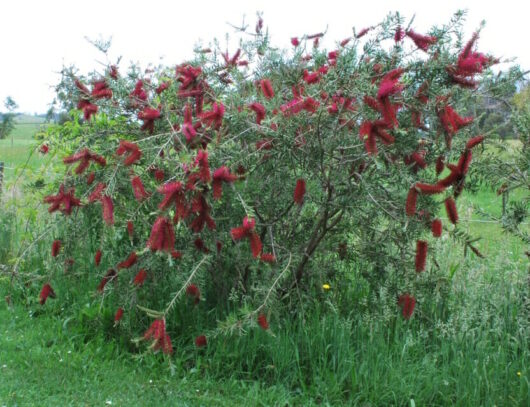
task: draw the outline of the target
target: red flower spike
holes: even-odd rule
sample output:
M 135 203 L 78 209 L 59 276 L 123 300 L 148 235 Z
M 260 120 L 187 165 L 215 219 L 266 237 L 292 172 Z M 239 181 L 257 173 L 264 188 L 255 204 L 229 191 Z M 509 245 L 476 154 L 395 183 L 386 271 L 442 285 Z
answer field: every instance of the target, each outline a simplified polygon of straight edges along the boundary
M 47 154 L 49 152 L 49 148 L 48 145 L 44 144 L 42 144 L 39 149 L 40 153 L 45 154 Z
M 373 27 L 368 27 L 360 30 L 355 36 L 356 39 L 359 39 L 366 35 L 372 28 Z
M 113 269 L 109 269 L 101 281 L 97 288 L 97 291 L 101 293 L 102 292 L 103 292 L 105 287 L 107 283 L 111 281 L 117 277 L 117 272 Z
M 40 305 L 44 305 L 48 297 L 52 298 L 56 298 L 56 295 L 53 289 L 50 284 L 46 283 L 47 284 L 44 284 L 41 290 L 39 297 L 39 301 Z
M 98 183 L 97 185 L 91 193 L 88 198 L 88 202 L 91 203 L 102 199 L 102 192 L 104 191 L 106 187 L 106 183 Z
M 261 125 L 262 120 L 264 119 L 266 115 L 266 111 L 264 106 L 258 102 L 254 102 L 249 105 L 249 108 L 255 112 L 256 114 L 256 124 Z
M 154 173 L 155 179 L 160 182 L 164 181 L 165 174 L 163 170 L 161 169 L 156 169 Z
M 413 31 L 414 30 L 410 30 L 406 32 L 407 36 L 412 39 L 416 46 L 422 50 L 426 52 L 428 51 L 429 47 L 435 43 L 436 43 L 437 39 L 436 37 L 419 34 Z
M 142 152 L 136 144 L 132 142 L 125 140 L 121 140 L 118 148 L 115 153 L 120 156 L 125 154 L 126 156 L 124 162 L 124 166 L 129 166 L 137 162 L 142 156 Z
M 264 262 L 269 263 L 271 264 L 276 262 L 276 257 L 271 253 L 262 253 L 260 257 L 260 260 Z
M 403 27 L 399 26 L 398 27 L 396 30 L 394 37 L 394 41 L 397 43 L 401 41 L 402 41 L 405 36 L 405 31 L 401 28 Z
M 202 335 L 195 337 L 195 346 L 198 347 L 203 347 L 207 346 L 207 340 L 206 336 Z
M 105 158 L 90 151 L 90 150 L 86 148 L 70 156 L 64 158 L 63 161 L 64 164 L 70 164 L 74 163 L 79 162 L 79 164 L 74 171 L 77 174 L 82 174 L 89 166 L 91 161 L 95 162 L 101 166 L 105 166 L 106 162 Z
M 263 79 L 260 81 L 260 85 L 262 92 L 266 99 L 270 99 L 274 97 L 274 90 L 272 86 L 272 84 L 269 79 Z
M 172 252 L 175 242 L 175 236 L 173 228 L 171 222 L 166 218 L 162 217 L 158 217 L 153 225 L 149 239 L 146 245 L 153 251 L 157 251 L 164 250 L 162 251 Z
M 197 215 L 189 225 L 193 232 L 198 233 L 202 231 L 206 224 L 210 230 L 215 230 L 216 226 L 215 222 L 210 214 L 211 208 L 208 204 L 203 194 L 202 193 L 197 195 L 194 199 L 192 203 L 192 212 L 197 213 Z
M 480 135 L 481 136 L 476 136 L 471 138 L 467 141 L 466 146 L 467 149 L 471 149 L 477 145 L 483 142 L 484 138 L 484 136 Z
M 59 253 L 61 246 L 61 241 L 59 240 L 54 240 L 52 244 L 52 246 L 51 253 L 52 257 L 57 257 L 57 256 Z
M 431 227 L 433 237 L 441 237 L 442 233 L 442 222 L 440 219 L 436 219 L 432 222 Z
M 152 134 L 154 130 L 154 121 L 161 117 L 161 113 L 159 110 L 147 107 L 138 113 L 138 118 L 144 122 L 140 130 L 148 130 Z
M 309 73 L 307 70 L 304 70 L 303 73 L 303 77 L 304 81 L 308 84 L 314 84 L 319 82 L 320 80 L 320 76 L 318 72 Z
M 235 175 L 231 174 L 227 166 L 223 166 L 214 171 L 213 176 L 212 188 L 213 190 L 213 198 L 217 200 L 221 198 L 222 194 L 222 182 L 228 183 L 232 183 L 239 178 Z
M 201 120 L 206 126 L 210 126 L 217 130 L 220 129 L 225 110 L 225 108 L 222 103 L 218 102 L 219 103 L 213 103 L 211 111 L 202 113 L 200 115 Z
M 350 42 L 352 38 L 350 37 L 349 37 L 345 39 L 340 42 L 340 46 L 343 47 L 344 47 Z
M 416 247 L 415 266 L 416 272 L 421 272 L 425 270 L 427 252 L 428 250 L 428 246 L 427 242 L 422 240 L 418 240 L 416 243 Z
M 72 188 L 65 193 L 64 188 L 64 184 L 60 184 L 58 195 L 49 195 L 43 198 L 43 202 L 51 205 L 48 209 L 48 213 L 52 213 L 58 210 L 66 215 L 70 215 L 74 206 L 81 206 L 81 201 L 74 196 L 75 192 L 75 188 Z
M 436 161 L 436 167 L 435 165 L 436 175 L 439 175 L 443 170 L 445 166 L 444 159 L 444 157 L 443 156 L 439 156 Z
M 211 183 L 211 176 L 208 159 L 208 154 L 206 150 L 199 150 L 195 159 L 195 163 L 199 168 L 199 179 L 205 183 Z
M 406 201 L 406 212 L 407 216 L 414 216 L 416 211 L 416 205 L 418 192 L 414 186 L 409 189 L 409 190 Z
M 127 221 L 127 231 L 130 239 L 132 239 L 134 234 L 134 226 L 132 221 Z
M 300 42 L 298 38 L 296 37 L 292 37 L 291 40 L 291 44 L 295 47 L 299 46 L 300 44 Z
M 87 176 L 87 185 L 91 185 L 94 182 L 95 178 L 95 174 L 96 173 L 92 172 Z
M 115 314 L 114 320 L 116 324 L 117 323 L 121 320 L 123 316 L 124 311 L 121 307 L 119 308 L 118 308 Z
M 400 295 L 397 302 L 398 304 L 402 309 L 402 314 L 405 319 L 409 319 L 412 315 L 415 307 L 416 301 L 414 297 L 408 294 L 403 294 L 401 295 Z
M 135 197 L 138 202 L 142 201 L 150 196 L 145 190 L 144 186 L 139 176 L 136 176 L 131 179 L 131 183 Z
M 114 207 L 113 202 L 111 197 L 107 195 L 104 195 L 101 199 L 103 214 L 103 218 L 106 224 L 110 226 L 114 224 Z
M 379 86 L 377 97 L 380 100 L 395 94 L 401 92 L 405 85 L 398 83 L 401 76 L 405 71 L 401 68 L 397 68 L 387 73 L 383 78 Z
M 445 186 L 438 184 L 430 185 L 432 184 L 419 183 L 415 183 L 415 187 L 421 194 L 426 195 L 431 195 L 441 193 L 445 190 Z
M 136 275 L 133 280 L 133 285 L 138 286 L 142 286 L 147 276 L 147 272 L 143 269 L 141 269 Z
M 170 82 L 163 82 L 156 88 L 155 92 L 159 95 L 164 91 L 170 86 Z
M 260 313 L 257 318 L 258 325 L 264 330 L 268 330 L 269 328 L 269 324 L 265 315 L 266 314 Z
M 455 201 L 450 197 L 448 197 L 444 202 L 446 210 L 447 215 L 451 223 L 455 225 L 458 221 L 458 213 L 456 207 Z
M 94 257 L 94 261 L 96 266 L 99 266 L 101 261 L 102 255 L 102 254 L 101 250 L 97 250 L 97 251 Z
M 246 217 L 243 220 L 243 225 L 239 227 L 233 228 L 231 230 L 231 234 L 232 238 L 236 241 L 240 240 L 244 238 L 248 238 L 250 242 L 251 250 L 254 258 L 258 258 L 261 253 L 262 249 L 262 243 L 259 236 L 254 229 L 255 225 L 255 219 Z
M 304 179 L 298 179 L 296 183 L 296 186 L 294 192 L 293 198 L 294 202 L 300 206 L 303 204 L 306 191 L 306 183 Z
M 197 250 L 201 252 L 208 253 L 209 253 L 209 249 L 205 246 L 204 242 L 201 238 L 197 238 L 194 240 L 194 244 Z
M 127 259 L 121 262 L 117 265 L 118 270 L 123 268 L 127 269 L 133 266 L 137 262 L 138 258 L 136 252 L 133 251 L 128 257 Z

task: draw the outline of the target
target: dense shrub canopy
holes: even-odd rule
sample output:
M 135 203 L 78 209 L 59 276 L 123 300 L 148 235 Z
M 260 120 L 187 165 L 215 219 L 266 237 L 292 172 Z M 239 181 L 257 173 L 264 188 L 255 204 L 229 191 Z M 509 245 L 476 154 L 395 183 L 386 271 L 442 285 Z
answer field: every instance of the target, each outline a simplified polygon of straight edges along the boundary
M 221 330 L 240 329 L 250 323 L 268 330 L 272 311 L 293 302 L 293 288 L 304 298 L 324 283 L 347 284 L 356 268 L 374 292 L 384 288 L 394 299 L 397 314 L 409 319 L 436 279 L 436 239 L 448 234 L 479 255 L 470 237 L 458 228 L 457 199 L 465 186 L 473 154 L 485 138 L 474 130 L 474 121 L 465 108 L 486 69 L 497 60 L 476 51 L 478 32 L 465 43 L 460 36 L 461 13 L 449 24 L 432 29 L 428 34 L 417 33 L 395 14 L 378 25 L 355 32 L 329 52 L 318 45 L 323 33 L 292 38 L 292 49 L 280 50 L 271 46 L 260 18 L 254 33 L 247 33 L 239 48 L 228 51 L 216 47 L 197 49 L 195 59 L 170 67 L 159 67 L 143 71 L 134 66 L 125 72 L 113 64 L 84 78 L 66 69 L 60 89 L 64 101 L 75 106 L 71 121 L 49 129 L 46 148 L 63 160 L 66 171 L 59 185 L 50 184 L 45 200 L 59 227 L 52 252 L 54 260 L 41 293 L 41 303 L 53 294 L 53 282 L 63 267 L 98 277 L 93 289 L 116 307 L 116 324 L 128 319 L 134 332 L 149 327 L 144 335 L 156 351 L 172 352 L 170 314 L 219 309 L 226 319 L 218 324 Z M 78 246 L 87 247 L 82 258 L 70 257 Z M 149 322 L 136 316 L 138 307 L 155 320 Z M 199 337 L 196 343 L 205 347 L 207 337 Z

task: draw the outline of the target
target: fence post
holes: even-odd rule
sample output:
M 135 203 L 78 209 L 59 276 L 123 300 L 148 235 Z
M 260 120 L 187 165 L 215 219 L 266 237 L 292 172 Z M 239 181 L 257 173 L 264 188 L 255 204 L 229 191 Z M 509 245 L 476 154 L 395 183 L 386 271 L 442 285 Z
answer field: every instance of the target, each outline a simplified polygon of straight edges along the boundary
M 3 180 L 4 164 L 3 162 L 0 162 L 0 199 L 2 195 L 3 184 Z

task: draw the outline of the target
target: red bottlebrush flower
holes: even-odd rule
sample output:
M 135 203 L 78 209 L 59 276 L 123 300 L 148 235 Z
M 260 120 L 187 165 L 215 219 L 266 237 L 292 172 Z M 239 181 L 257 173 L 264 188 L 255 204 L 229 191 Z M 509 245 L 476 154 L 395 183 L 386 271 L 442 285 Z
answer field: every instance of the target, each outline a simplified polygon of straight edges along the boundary
M 431 195 L 441 193 L 445 190 L 445 186 L 438 184 L 430 185 L 432 184 L 419 183 L 419 182 L 415 184 L 415 188 L 421 193 L 425 195 Z
M 436 219 L 432 222 L 431 227 L 433 237 L 440 237 L 442 234 L 442 222 L 440 219 Z
M 274 140 L 271 138 L 268 138 L 264 139 L 257 141 L 255 145 L 257 150 L 270 150 L 273 148 L 273 144 Z
M 141 269 L 136 275 L 133 280 L 133 284 L 137 286 L 142 286 L 147 276 L 147 272 L 143 269 Z
M 340 42 L 340 46 L 343 47 L 344 47 L 350 42 L 352 38 L 350 37 L 349 37 L 345 39 Z
M 39 301 L 40 305 L 44 305 L 48 297 L 52 298 L 56 298 L 56 295 L 53 289 L 50 284 L 46 283 L 47 284 L 44 284 L 41 290 L 39 297 Z
M 110 67 L 109 76 L 113 79 L 118 79 L 118 69 L 115 65 L 111 65 Z
M 260 86 L 263 94 L 265 98 L 270 99 L 274 97 L 274 89 L 273 89 L 271 81 L 268 79 L 262 79 L 260 82 Z
M 418 240 L 416 243 L 416 249 L 415 266 L 416 272 L 421 272 L 425 270 L 427 252 L 428 250 L 428 246 L 427 242 L 422 240 Z
M 401 41 L 402 41 L 405 36 L 405 32 L 402 28 L 401 26 L 398 26 L 394 35 L 394 41 L 397 43 Z
M 142 120 L 143 124 L 140 130 L 148 130 L 152 134 L 154 130 L 154 120 L 161 118 L 161 112 L 157 109 L 147 107 L 138 113 L 138 119 Z
M 177 223 L 180 219 L 184 219 L 188 216 L 189 210 L 188 205 L 185 199 L 184 190 L 183 186 L 181 182 L 176 181 L 174 182 L 169 182 L 158 188 L 158 192 L 165 195 L 164 199 L 159 205 L 159 209 L 167 209 L 174 201 L 176 206 L 175 220 Z
M 314 84 L 319 82 L 320 80 L 320 76 L 318 72 L 309 73 L 307 70 L 304 70 L 303 73 L 303 77 L 304 81 L 308 84 Z
M 291 44 L 295 47 L 299 46 L 300 44 L 300 42 L 298 38 L 296 37 L 292 37 L 290 41 L 291 41 Z
M 134 234 L 134 226 L 132 221 L 128 221 L 127 224 L 127 231 L 130 239 L 132 239 Z
M 403 294 L 399 296 L 398 300 L 398 304 L 402 309 L 402 314 L 405 319 L 409 319 L 412 315 L 415 307 L 416 301 L 414 297 L 408 294 Z
M 86 95 L 89 95 L 90 93 L 89 89 L 78 79 L 76 78 L 74 81 L 75 85 L 79 90 L 82 93 Z
M 99 292 L 103 292 L 104 289 L 107 284 L 107 283 L 111 281 L 117 277 L 117 274 L 115 270 L 110 268 L 102 279 L 100 283 L 97 288 L 98 293 Z
M 414 216 L 416 211 L 417 194 L 419 194 L 414 186 L 409 189 L 409 190 L 406 201 L 406 212 L 407 216 Z
M 222 249 L 223 243 L 219 241 L 216 241 L 216 249 L 218 254 L 220 253 Z
M 159 95 L 164 91 L 169 88 L 170 84 L 170 82 L 163 82 L 156 88 L 155 92 Z
M 112 91 L 108 86 L 107 81 L 103 79 L 94 82 L 93 87 L 91 94 L 92 97 L 96 99 L 100 99 L 105 98 L 110 99 L 112 96 Z
M 213 192 L 213 198 L 217 200 L 221 198 L 222 194 L 222 182 L 232 183 L 239 178 L 235 175 L 231 174 L 227 166 L 222 166 L 213 172 L 213 178 L 212 186 Z
M 138 80 L 135 85 L 135 86 L 134 90 L 130 93 L 130 97 L 136 99 L 138 103 L 139 102 L 142 103 L 146 101 L 147 101 L 148 96 L 146 92 L 143 87 L 144 84 L 142 80 Z M 138 106 L 138 104 L 135 105 Z
M 64 184 L 60 184 L 58 195 L 49 195 L 43 198 L 44 203 L 51 204 L 47 212 L 52 213 L 58 210 L 66 215 L 70 215 L 74 206 L 81 206 L 81 201 L 74 196 L 75 192 L 75 188 L 72 188 L 65 193 L 64 190 Z
M 466 145 L 467 150 L 468 149 L 470 149 L 483 142 L 484 138 L 485 137 L 481 135 L 470 138 L 467 142 Z
M 133 164 L 139 160 L 142 156 L 142 152 L 136 144 L 132 142 L 125 140 L 121 140 L 118 148 L 115 153 L 120 156 L 126 154 L 124 162 L 124 166 L 129 166 Z
M 276 262 L 276 257 L 271 253 L 262 253 L 260 257 L 260 260 L 267 263 L 271 263 L 271 264 Z
M 444 160 L 444 156 L 439 156 L 436 161 L 436 167 L 435 165 L 436 175 L 439 175 L 443 170 L 445 166 Z
M 195 163 L 199 168 L 199 179 L 205 183 L 211 183 L 211 175 L 208 160 L 208 152 L 205 150 L 199 150 L 195 159 Z
M 255 219 L 245 217 L 243 220 L 243 225 L 239 227 L 232 228 L 230 233 L 232 237 L 235 241 L 240 240 L 244 238 L 248 238 L 250 242 L 251 250 L 254 258 L 258 258 L 261 253 L 262 249 L 262 244 L 261 240 L 259 236 L 254 229 L 255 225 Z
M 42 144 L 39 149 L 39 151 L 43 154 L 47 154 L 49 152 L 49 148 L 48 145 L 44 144 Z
M 261 125 L 262 120 L 264 119 L 266 115 L 266 111 L 264 106 L 258 102 L 254 102 L 249 105 L 249 108 L 255 112 L 256 114 L 256 124 Z
M 463 127 L 467 126 L 473 122 L 473 117 L 462 117 L 455 112 L 451 106 L 445 106 L 442 111 L 438 111 L 438 115 L 441 123 L 444 129 L 448 136 L 452 136 Z
M 113 225 L 114 223 L 114 207 L 113 202 L 111 197 L 107 195 L 104 195 L 101 199 L 103 214 L 103 218 L 106 224 L 109 225 Z
M 296 183 L 296 185 L 293 196 L 293 199 L 295 203 L 301 206 L 303 204 L 306 191 L 306 183 L 304 179 L 298 179 Z
M 379 100 L 395 94 L 401 92 L 405 85 L 398 83 L 401 76 L 405 71 L 401 68 L 397 68 L 387 73 L 383 78 L 379 86 L 378 92 L 377 96 Z
M 209 253 L 209 249 L 205 246 L 204 242 L 201 238 L 197 238 L 194 240 L 194 244 L 197 250 L 201 252 L 208 253 Z
M 166 218 L 162 217 L 158 217 L 153 225 L 149 239 L 147 243 L 147 247 L 148 247 L 153 251 L 163 250 L 164 251 L 171 252 L 174 246 L 175 242 L 175 236 L 173 228 L 171 222 Z
M 133 251 L 128 257 L 127 259 L 121 262 L 117 265 L 118 270 L 123 268 L 127 269 L 131 267 L 137 262 L 138 258 L 136 252 Z
M 80 99 L 77 105 L 77 109 L 82 110 L 83 110 L 84 119 L 88 121 L 90 120 L 93 115 L 97 113 L 98 109 L 98 106 L 91 103 L 90 102 L 89 100 L 85 99 Z
M 182 258 L 182 254 L 181 252 L 176 250 L 172 250 L 171 253 L 171 257 L 174 259 L 178 259 Z
M 106 183 L 98 183 L 97 185 L 91 193 L 88 198 L 88 202 L 91 203 L 100 200 L 102 196 L 102 192 L 104 191 L 106 187 Z
M 459 159 L 457 166 L 458 170 L 462 177 L 468 172 L 472 159 L 472 152 L 470 149 L 466 149 L 462 154 Z
M 228 53 L 228 51 L 222 54 L 224 61 L 225 59 L 226 67 L 229 67 L 236 66 L 241 55 L 241 49 L 238 49 L 231 58 Z
M 163 353 L 167 354 L 171 354 L 173 351 L 171 340 L 168 334 L 166 333 L 165 320 L 159 319 L 155 320 L 144 334 L 144 340 L 148 340 L 153 339 L 154 341 L 152 346 L 152 349 L 156 351 L 161 349 Z
M 54 240 L 52 244 L 52 246 L 51 253 L 52 257 L 56 257 L 59 253 L 61 246 L 61 241 L 59 240 Z
M 79 163 L 74 172 L 77 174 L 82 174 L 89 166 L 91 160 L 97 163 L 101 166 L 105 166 L 106 162 L 105 158 L 90 151 L 90 150 L 86 148 L 70 156 L 64 158 L 63 161 L 64 164 L 71 164 L 76 162 L 80 162 Z
M 91 185 L 94 182 L 95 178 L 95 174 L 96 173 L 92 172 L 87 176 L 87 185 Z
M 182 132 L 186 139 L 186 142 L 189 143 L 193 142 L 194 138 L 196 137 L 197 133 L 195 126 L 193 123 L 192 110 L 191 105 L 187 104 L 184 111 L 184 121 L 182 125 Z
M 373 123 L 369 121 L 366 121 L 361 124 L 359 132 L 360 139 L 365 143 L 365 149 L 368 154 L 376 155 L 378 151 L 376 141 L 375 135 L 373 129 Z
M 216 130 L 220 129 L 225 110 L 223 103 L 217 102 L 219 103 L 213 103 L 211 111 L 200 114 L 200 117 L 203 123 L 204 123 L 208 126 L 212 126 Z
M 95 252 L 94 261 L 96 266 L 99 266 L 101 261 L 102 256 L 102 252 L 101 250 L 97 250 L 96 254 Z
M 210 230 L 215 230 L 216 226 L 215 222 L 210 214 L 211 208 L 208 204 L 203 194 L 202 193 L 197 195 L 194 199 L 192 203 L 191 211 L 198 214 L 189 225 L 193 232 L 198 233 L 202 231 L 206 224 Z
M 139 176 L 136 176 L 131 179 L 131 183 L 136 200 L 139 202 L 149 197 L 149 194 L 145 191 L 144 186 Z
M 373 27 L 368 27 L 360 30 L 359 33 L 356 34 L 355 37 L 356 38 L 358 39 L 361 38 L 367 34 L 372 28 Z
M 203 347 L 207 346 L 207 340 L 206 336 L 202 335 L 195 337 L 195 343 L 196 347 Z
M 154 173 L 155 179 L 160 182 L 164 181 L 165 174 L 163 170 L 161 169 L 156 169 Z
M 432 36 L 423 35 L 415 32 L 412 30 L 410 30 L 406 32 L 407 36 L 412 39 L 416 46 L 422 50 L 426 52 L 428 51 L 429 47 L 435 43 L 436 43 L 437 39 L 436 37 Z
M 121 320 L 123 316 L 124 311 L 121 307 L 119 308 L 118 308 L 115 314 L 114 320 L 116 324 L 117 323 Z
M 374 98 L 368 95 L 365 95 L 363 98 L 363 102 L 368 106 L 377 112 L 381 112 L 381 108 L 378 101 Z
M 458 221 L 458 213 L 456 207 L 455 201 L 450 197 L 449 197 L 444 201 L 447 215 L 451 223 L 455 225 Z
M 257 318 L 258 325 L 264 330 L 268 330 L 269 328 L 269 324 L 265 315 L 266 314 L 260 313 Z
M 194 284 L 190 284 L 186 289 L 186 293 L 187 295 L 196 299 L 200 299 L 200 291 L 198 287 Z

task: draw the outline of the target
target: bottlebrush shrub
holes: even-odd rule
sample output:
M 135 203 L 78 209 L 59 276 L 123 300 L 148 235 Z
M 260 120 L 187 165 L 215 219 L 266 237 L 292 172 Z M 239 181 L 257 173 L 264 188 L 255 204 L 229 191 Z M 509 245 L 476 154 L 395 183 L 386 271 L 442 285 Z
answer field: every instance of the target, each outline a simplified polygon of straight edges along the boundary
M 176 65 L 144 70 L 134 66 L 127 71 L 112 65 L 86 77 L 66 69 L 60 86 L 63 103 L 75 105 L 70 122 L 48 129 L 47 146 L 66 165 L 60 182 L 50 185 L 44 199 L 55 222 L 65 225 L 63 255 L 88 241 L 95 242 L 92 254 L 87 252 L 72 267 L 94 279 L 90 289 L 124 311 L 121 323 L 142 310 L 155 321 L 136 319 L 133 329 L 150 348 L 170 353 L 177 323 L 172 316 L 172 310 L 206 312 L 236 302 L 242 311 L 229 316 L 218 328 L 201 326 L 182 333 L 192 346 L 194 337 L 209 330 L 208 341 L 215 333 L 248 325 L 274 331 L 276 309 L 294 288 L 309 293 L 331 263 L 340 244 L 343 258 L 357 259 L 367 265 L 366 274 L 374 277 L 374 286 L 392 280 L 396 317 L 401 314 L 405 295 L 413 305 L 423 280 L 435 271 L 436 245 L 430 228 L 435 216 L 445 216 L 444 202 L 458 200 L 478 144 L 473 120 L 465 105 L 494 59 L 477 51 L 478 32 L 466 43 L 460 43 L 461 14 L 448 24 L 424 34 L 400 29 L 407 26 L 398 15 L 390 15 L 383 23 L 338 44 L 332 51 L 320 49 L 315 35 L 297 35 L 292 48 L 283 51 L 271 46 L 269 36 L 260 29 L 234 50 L 197 49 L 194 58 Z M 59 278 L 60 263 L 53 263 L 46 282 Z M 444 232 L 454 236 L 459 225 L 443 221 Z M 82 217 L 91 226 L 80 229 Z M 412 317 L 413 307 L 407 307 L 406 318 Z M 415 242 L 423 242 L 418 256 Z

